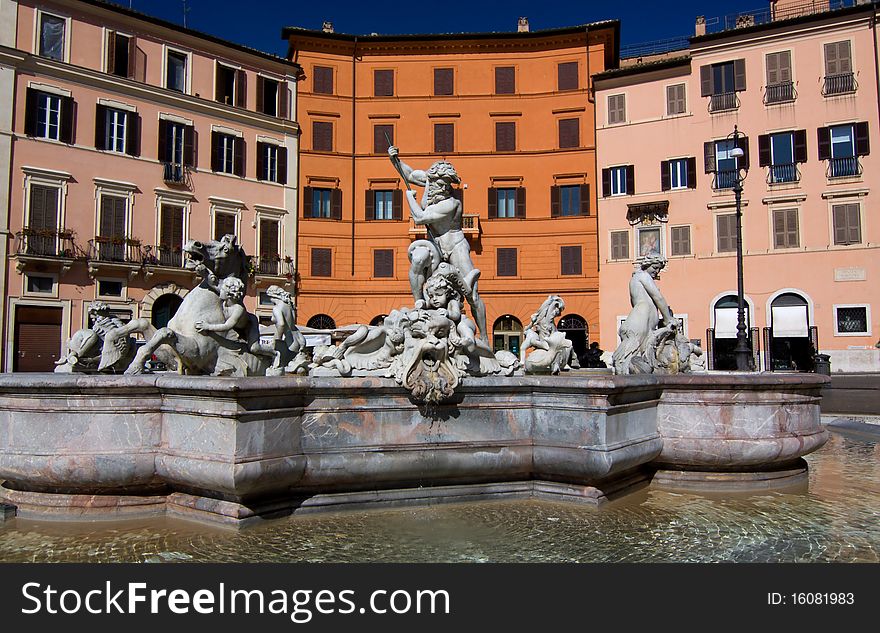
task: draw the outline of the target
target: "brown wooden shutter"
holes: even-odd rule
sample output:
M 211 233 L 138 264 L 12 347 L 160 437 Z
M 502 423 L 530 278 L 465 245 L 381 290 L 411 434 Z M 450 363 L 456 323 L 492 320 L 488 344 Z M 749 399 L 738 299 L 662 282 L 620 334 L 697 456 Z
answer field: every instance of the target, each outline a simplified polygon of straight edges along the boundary
M 446 154 L 454 152 L 454 124 L 450 123 L 439 123 L 434 125 L 434 152 Z
M 489 219 L 493 219 L 497 218 L 498 208 L 498 199 L 497 188 L 493 187 L 489 187 L 488 190 L 487 213 Z
M 403 193 L 401 189 L 394 189 L 392 196 L 392 220 L 402 220 L 403 200 Z M 459 190 L 454 190 L 453 193 L 456 191 L 461 191 Z
M 139 114 L 135 112 L 126 112 L 126 136 L 125 153 L 131 156 L 140 156 L 141 125 L 141 118 Z
M 826 127 L 821 127 L 817 129 L 817 136 L 818 158 L 820 160 L 829 160 L 831 157 L 831 149 L 830 128 Z
M 331 218 L 339 220 L 342 218 L 342 190 L 338 188 L 331 189 Z
M 74 121 L 75 103 L 72 97 L 60 97 L 60 141 L 71 145 L 74 141 Z
M 162 205 L 161 220 L 160 246 L 173 251 L 182 247 L 183 241 L 183 208 L 172 205 Z
M 676 85 L 667 86 L 667 114 L 670 115 L 684 113 L 686 110 L 686 84 L 674 84 Z
M 261 219 L 260 224 L 260 257 L 270 259 L 279 255 L 279 224 L 277 220 Z
M 714 94 L 712 69 L 711 65 L 704 65 L 700 67 L 701 96 L 706 97 Z
M 265 113 L 264 102 L 264 88 L 265 78 L 257 74 L 256 93 L 256 110 L 261 113 Z
M 311 218 L 313 213 L 313 188 L 309 186 L 305 186 L 302 191 L 303 201 L 303 218 Z
M 495 126 L 496 138 L 496 151 L 501 152 L 508 152 L 516 150 L 515 130 L 515 122 L 496 122 Z
M 736 146 L 743 150 L 743 154 L 742 158 L 738 160 L 737 167 L 740 168 L 748 169 L 750 164 L 750 158 L 748 138 L 747 136 L 739 136 L 736 143 Z
M 221 154 L 222 136 L 220 132 L 212 131 L 211 136 L 211 171 L 218 172 L 222 171 L 222 158 Z
M 687 187 L 695 189 L 697 185 L 696 168 L 696 157 L 688 157 L 687 160 Z
M 116 32 L 111 30 L 107 35 L 107 65 L 105 71 L 111 74 L 115 74 L 116 60 Z
M 125 230 L 125 215 L 126 199 L 119 196 L 105 195 L 101 197 L 101 208 L 99 228 L 99 235 L 103 237 L 116 238 L 124 238 L 126 233 Z
M 497 276 L 517 276 L 517 248 L 498 248 L 496 252 L 497 258 Z
M 515 69 L 512 65 L 505 67 L 495 67 L 495 94 L 515 94 Z
M 846 207 L 848 234 L 848 242 L 852 244 L 861 243 L 860 218 L 860 206 L 857 204 L 848 204 Z
M 671 189 L 670 165 L 670 161 L 661 161 L 661 190 L 666 191 Z
M 313 68 L 313 92 L 320 94 L 333 94 L 333 67 L 315 66 Z
M 106 150 L 106 143 L 107 107 L 98 103 L 96 106 L 95 127 L 95 146 L 97 150 Z
M 128 45 L 128 53 L 127 76 L 130 79 L 135 79 L 137 63 L 136 64 L 137 56 L 137 42 L 136 37 L 130 35 Z
M 236 71 L 235 90 L 235 105 L 242 108 L 246 108 L 247 82 L 247 75 L 246 71 L 240 69 Z
M 333 151 L 333 122 L 313 121 L 312 128 L 313 140 L 312 138 L 313 149 L 317 151 L 325 151 L 329 152 Z
M 277 83 L 277 93 L 278 105 L 277 114 L 278 118 L 284 119 L 288 119 L 289 91 L 287 86 L 287 82 L 283 81 Z
M 515 218 L 526 218 L 526 187 L 516 187 Z
M 786 212 L 786 247 L 795 248 L 799 246 L 799 235 L 798 214 L 797 209 L 788 209 Z
M 783 51 L 778 54 L 778 82 L 784 84 L 792 81 L 791 59 L 791 55 L 790 51 Z
M 626 165 L 626 194 L 631 195 L 635 193 L 634 178 L 634 165 Z
M 281 184 L 286 185 L 288 181 L 287 180 L 288 160 L 286 147 L 277 147 L 277 182 Z
M 332 250 L 328 248 L 311 248 L 311 276 L 316 277 L 332 277 Z
M 574 148 L 579 147 L 580 143 L 579 136 L 579 127 L 580 121 L 577 117 L 573 119 L 560 119 L 558 123 L 559 139 L 559 148 Z
M 833 217 L 834 245 L 845 245 L 849 243 L 848 239 L 849 235 L 847 220 L 848 220 L 847 209 L 847 205 L 834 205 L 832 209 Z
M 690 227 L 688 226 L 671 227 L 671 247 L 673 256 L 690 255 Z
M 191 167 L 195 167 L 195 130 L 193 126 L 186 125 L 188 126 L 184 126 L 184 165 Z
M 268 144 L 258 141 L 256 142 L 256 175 L 258 180 L 269 180 L 267 157 L 266 158 Z
M 247 149 L 247 143 L 243 137 L 235 137 L 233 140 L 233 170 L 234 174 L 240 177 L 245 177 L 245 160 Z
M 622 260 L 629 259 L 629 231 L 613 231 L 611 234 L 612 248 L 611 259 L 616 260 Z
M 38 91 L 32 88 L 27 88 L 26 93 L 26 103 L 24 129 L 25 134 L 29 136 L 36 136 L 36 127 L 38 103 Z
M 374 125 L 374 154 L 382 154 L 386 153 L 390 145 L 394 145 L 394 129 L 393 125 L 382 124 L 384 125 Z
M 394 70 L 374 70 L 374 96 L 394 96 Z
M 574 61 L 572 62 L 566 62 L 558 64 L 558 91 L 571 90 L 575 90 L 579 88 L 578 62 Z
M 394 276 L 394 253 L 393 249 L 377 249 L 373 251 L 374 259 L 374 265 L 373 276 L 379 278 L 390 278 Z
M 582 248 L 579 246 L 562 246 L 560 250 L 561 266 L 561 275 L 582 275 Z
M 736 250 L 736 239 L 735 222 L 736 218 L 735 214 L 717 215 L 717 225 L 718 243 L 717 250 L 720 252 L 728 252 Z
M 589 184 L 580 184 L 580 215 L 585 216 L 589 216 L 590 206 L 590 195 Z
M 232 214 L 220 212 L 215 214 L 215 225 L 214 240 L 220 241 L 224 235 L 235 235 L 236 216 Z
M 762 167 L 768 166 L 772 164 L 771 143 L 770 135 L 759 135 L 758 139 L 759 151 L 759 166 Z
M 710 141 L 708 142 L 704 142 L 704 159 L 705 173 L 714 173 L 716 170 L 716 164 L 715 141 Z
M 158 142 L 157 157 L 160 162 L 169 162 L 167 138 L 168 134 L 168 122 L 164 119 L 159 119 L 158 132 Z
M 434 68 L 434 95 L 439 96 L 443 96 L 452 95 L 454 91 L 454 70 L 451 68 Z
M 368 221 L 375 220 L 375 199 L 376 191 L 368 188 L 365 192 L 365 219 Z
M 780 53 L 770 53 L 765 56 L 766 64 L 766 77 L 767 85 L 775 85 L 781 83 L 779 77 L 779 69 L 780 61 L 779 57 Z
M 807 140 L 806 129 L 794 131 L 794 161 L 797 163 L 803 163 L 807 161 Z
M 603 197 L 609 197 L 611 194 L 611 168 L 603 168 L 601 173 L 602 179 L 602 192 Z
M 561 215 L 560 209 L 561 205 L 560 200 L 560 187 L 556 185 L 550 186 L 551 217 L 557 217 Z
M 852 68 L 850 42 L 847 40 L 833 43 L 828 43 L 824 45 L 825 55 L 825 75 L 835 75 L 848 73 L 852 72 Z
M 787 246 L 786 237 L 786 209 L 781 211 L 774 211 L 773 215 L 774 225 L 774 248 L 784 248 Z
M 58 189 L 54 187 L 48 187 L 40 185 L 31 185 L 30 194 L 30 202 L 27 227 L 37 229 L 55 230 L 58 226 Z
M 870 150 L 869 143 L 869 137 L 868 122 L 859 122 L 855 124 L 856 144 L 856 156 L 864 156 L 869 155 Z
M 734 91 L 746 91 L 746 78 L 745 59 L 736 59 L 734 62 Z

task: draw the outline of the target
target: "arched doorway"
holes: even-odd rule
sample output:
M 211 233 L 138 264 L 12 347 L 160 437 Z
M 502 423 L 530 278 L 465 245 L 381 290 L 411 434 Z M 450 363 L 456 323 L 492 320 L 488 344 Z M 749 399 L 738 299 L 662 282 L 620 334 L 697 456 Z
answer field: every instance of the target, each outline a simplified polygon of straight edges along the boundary
M 558 330 L 565 333 L 566 337 L 572 342 L 573 350 L 577 357 L 581 367 L 587 367 L 587 352 L 589 336 L 588 326 L 585 320 L 580 316 L 575 314 L 565 316 L 559 320 L 557 327 Z
M 318 314 L 311 317 L 307 322 L 307 327 L 320 330 L 331 330 L 336 329 L 336 323 L 330 316 L 323 314 Z
M 371 320 L 370 323 L 371 326 L 379 326 L 383 325 L 384 321 L 384 319 L 388 316 L 386 315 L 378 315 Z
M 152 310 L 150 318 L 151 323 L 156 329 L 165 328 L 170 320 L 175 314 L 182 302 L 182 298 L 178 295 L 174 293 L 167 293 L 156 298 L 152 305 Z
M 738 296 L 729 294 L 717 299 L 713 307 L 713 319 L 714 327 L 707 330 L 707 340 L 710 344 L 709 357 L 710 364 L 709 369 L 731 371 L 737 369 L 735 351 L 737 339 L 738 309 Z M 748 303 L 744 301 L 744 315 L 752 364 L 754 365 L 754 351 L 756 347 L 755 334 L 751 327 L 751 311 Z
M 784 292 L 772 300 L 770 310 L 770 325 L 765 331 L 769 330 L 768 342 L 769 360 L 769 370 L 774 371 L 815 371 L 814 357 L 816 353 L 815 328 L 810 326 L 809 306 L 807 300 L 802 296 L 794 292 Z
M 495 351 L 508 350 L 519 358 L 522 338 L 522 324 L 517 318 L 510 315 L 505 315 L 495 321 L 493 328 L 493 346 Z

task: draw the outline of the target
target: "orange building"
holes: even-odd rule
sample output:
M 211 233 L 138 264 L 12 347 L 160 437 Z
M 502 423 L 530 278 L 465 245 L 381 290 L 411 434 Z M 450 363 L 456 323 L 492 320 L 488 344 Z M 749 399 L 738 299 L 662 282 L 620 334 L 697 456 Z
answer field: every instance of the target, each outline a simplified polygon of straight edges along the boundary
M 456 194 L 463 200 L 465 228 L 475 264 L 482 272 L 478 288 L 487 308 L 488 327 L 496 348 L 519 349 L 522 328 L 549 293 L 560 294 L 567 303 L 564 324 L 583 351 L 587 338 L 597 338 L 599 325 L 595 131 L 590 75 L 615 66 L 619 47 L 619 22 L 611 21 L 560 29 L 529 32 L 527 20 L 521 19 L 518 32 L 484 34 L 359 36 L 334 33 L 330 24 L 321 31 L 285 27 L 281 36 L 289 41 L 288 59 L 302 66 L 306 78 L 298 85 L 298 118 L 302 129 L 299 179 L 302 190 L 298 228 L 298 306 L 300 322 L 329 329 L 354 323 L 369 323 L 412 301 L 408 279 L 407 247 L 425 231 L 411 222 L 402 191 L 406 188 L 386 154 L 389 140 L 400 148 L 402 161 L 420 170 L 441 159 L 452 161 L 463 182 Z

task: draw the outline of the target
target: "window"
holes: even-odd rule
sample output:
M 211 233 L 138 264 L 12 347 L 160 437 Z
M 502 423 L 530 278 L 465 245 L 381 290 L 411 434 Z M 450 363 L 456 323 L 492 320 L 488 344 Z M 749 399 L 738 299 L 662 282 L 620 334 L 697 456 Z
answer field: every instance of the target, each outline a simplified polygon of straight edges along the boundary
M 105 297 L 122 298 L 124 294 L 124 282 L 117 280 L 99 279 L 97 282 L 96 294 L 100 297 Z
M 280 275 L 280 224 L 278 220 L 274 218 L 261 218 L 259 222 L 259 247 L 258 274 L 276 276 Z
M 823 86 L 823 95 L 832 95 L 849 93 L 855 91 L 857 87 L 853 70 L 851 44 L 849 40 L 824 44 L 825 70 L 825 76 Z
M 159 125 L 159 138 L 158 157 L 165 165 L 165 181 L 179 183 L 184 181 L 184 166 L 194 166 L 194 127 L 177 122 L 160 118 Z
M 334 81 L 333 68 L 331 67 L 319 66 L 313 66 L 313 92 L 319 94 L 333 94 L 334 90 Z
M 517 248 L 498 248 L 496 252 L 497 258 L 497 276 L 501 277 L 506 276 L 517 276 Z
M 860 212 L 860 206 L 858 203 L 832 205 L 833 238 L 835 245 L 861 244 Z
M 214 216 L 214 240 L 219 241 L 226 235 L 237 235 L 237 219 L 234 213 L 216 212 Z
M 510 218 L 515 217 L 516 197 L 516 188 L 497 188 L 498 212 L 497 218 Z
M 316 277 L 332 277 L 332 250 L 328 248 L 311 248 L 311 276 Z
M 768 182 L 773 183 L 798 182 L 800 178 L 800 174 L 797 168 L 797 163 L 806 162 L 806 130 L 799 130 L 791 132 L 784 132 L 768 135 L 762 135 L 758 138 L 760 166 L 769 166 Z
M 791 248 L 797 248 L 799 244 L 798 215 L 797 209 L 773 210 L 774 248 L 778 249 Z
M 792 79 L 791 54 L 790 50 L 766 54 L 765 58 L 766 66 L 766 90 L 764 99 L 766 104 L 789 102 L 794 100 L 796 96 Z
M 696 187 L 696 158 L 679 158 L 661 162 L 661 189 L 665 191 L 668 190 L 677 190 Z
M 286 96 L 281 89 L 281 84 L 276 80 L 261 76 L 257 76 L 257 111 L 270 116 L 285 118 L 287 101 Z
M 245 71 L 233 68 L 217 63 L 216 67 L 215 90 L 215 100 L 221 103 L 232 106 L 242 107 L 246 107 L 246 95 L 245 91 L 246 83 L 246 78 Z
M 61 99 L 59 96 L 45 93 L 40 93 L 38 97 L 37 124 L 37 136 L 44 138 L 55 140 L 60 140 L 60 121 Z
M 394 275 L 394 253 L 393 249 L 377 249 L 373 251 L 374 261 L 373 276 L 379 278 L 392 278 Z
M 57 187 L 35 184 L 30 184 L 27 224 L 24 231 L 27 236 L 25 253 L 29 254 L 55 256 L 59 254 L 58 235 L 61 195 L 61 189 Z
M 257 176 L 259 180 L 279 183 L 282 184 L 287 184 L 287 148 L 271 143 L 257 142 Z
M 401 204 L 399 199 L 395 205 L 395 196 L 400 190 L 367 190 L 367 219 L 386 220 L 400 219 L 400 214 L 397 210 Z M 403 197 L 399 194 L 398 197 Z
M 54 287 L 55 281 L 54 277 L 32 275 L 27 273 L 25 276 L 25 294 L 47 294 L 54 295 L 55 292 Z
M 166 82 L 165 87 L 169 89 L 181 92 L 186 92 L 187 70 L 187 66 L 188 56 L 183 53 L 171 50 L 168 50 L 166 56 Z
M 580 120 L 577 118 L 561 119 L 558 121 L 559 143 L 559 148 L 574 148 L 579 147 L 580 143 L 579 134 L 579 126 Z
M 503 218 L 526 218 L 526 189 L 523 187 L 516 187 L 506 186 L 501 188 L 491 187 L 488 190 L 488 219 Z
M 374 154 L 382 154 L 386 153 L 388 149 L 394 142 L 394 125 L 383 124 L 381 125 L 374 125 Z
M 160 212 L 160 230 L 159 263 L 164 266 L 179 267 L 183 265 L 182 248 L 184 244 L 184 207 L 171 204 L 162 204 Z
M 630 260 L 629 249 L 629 231 L 612 231 L 610 235 L 611 237 L 611 260 Z
M 685 83 L 666 86 L 667 108 L 667 115 L 671 115 L 682 114 L 686 112 L 686 85 Z
M 575 90 L 579 89 L 578 61 L 567 62 L 559 63 L 557 67 L 558 87 L 558 91 Z
M 608 113 L 607 117 L 609 125 L 626 122 L 625 94 L 618 94 L 616 95 L 609 95 L 607 100 L 608 106 Z
M 120 77 L 133 78 L 135 74 L 135 55 L 136 49 L 135 42 L 135 38 L 113 31 L 108 31 L 107 50 L 107 63 L 106 72 Z
M 858 176 L 861 172 L 861 167 L 858 157 L 869 154 L 869 134 L 867 121 L 858 123 L 833 126 L 818 129 L 819 160 L 829 160 L 828 171 L 828 177 Z
M 454 69 L 450 68 L 434 68 L 434 96 L 442 96 L 453 95 L 454 89 Z
M 394 96 L 394 70 L 374 70 L 374 96 Z
M 454 153 L 454 123 L 439 123 L 434 125 L 434 152 L 443 154 Z
M 96 126 L 95 145 L 97 149 L 124 153 L 134 156 L 139 155 L 139 115 L 135 112 L 110 107 L 100 104 L 96 105 Z
M 73 115 L 74 103 L 72 98 L 31 88 L 27 88 L 26 96 L 25 133 L 30 136 L 68 143 L 73 143 Z
M 582 275 L 582 246 L 563 246 L 560 248 L 561 270 L 562 275 Z
M 97 240 L 97 254 L 101 261 L 123 262 L 132 259 L 128 255 L 125 240 L 127 236 L 127 218 L 128 196 L 102 195 L 100 199 L 98 233 Z
M 660 227 L 654 226 L 650 227 L 640 227 L 636 229 L 639 257 L 643 257 L 662 254 L 662 244 Z
M 602 169 L 603 187 L 603 197 L 629 194 L 634 193 L 634 166 L 630 165 L 626 166 L 620 166 L 609 168 Z
M 722 214 L 716 216 L 717 240 L 717 252 L 736 252 L 736 214 Z
M 245 142 L 243 138 L 230 134 L 212 131 L 212 171 L 236 175 L 242 177 L 244 176 L 244 148 Z
M 331 218 L 331 199 L 332 189 L 314 188 L 312 191 L 312 198 L 313 202 L 312 207 L 312 213 L 311 217 L 316 218 Z
M 675 226 L 670 228 L 671 248 L 671 256 L 685 256 L 691 254 L 691 245 L 690 226 Z
M 65 53 L 65 41 L 66 19 L 39 11 L 39 55 L 45 57 L 59 61 L 64 61 Z
M 516 126 L 515 122 L 495 122 L 495 130 L 496 152 L 511 152 L 516 150 Z
M 303 218 L 328 219 L 341 219 L 342 203 L 342 191 L 337 188 L 315 187 L 306 186 L 303 191 Z
M 865 305 L 834 305 L 835 335 L 840 336 L 867 336 L 871 334 L 870 327 L 869 306 Z
M 746 89 L 745 65 L 745 59 L 738 59 L 733 61 L 701 66 L 701 95 L 710 97 L 710 112 L 729 110 L 738 108 L 739 103 L 735 93 Z
M 515 356 L 519 357 L 523 331 L 521 322 L 515 317 L 511 315 L 505 315 L 495 321 L 493 328 L 493 351 L 496 352 L 504 350 L 510 352 Z
M 511 66 L 504 67 L 495 67 L 495 94 L 515 94 L 515 67 Z
M 331 152 L 333 151 L 333 123 L 322 121 L 312 121 L 312 146 L 313 150 Z
M 551 217 L 564 216 L 572 216 L 589 215 L 589 185 L 585 184 L 579 185 L 564 185 L 551 187 Z
M 707 172 L 714 171 L 715 177 L 713 185 L 714 189 L 730 189 L 736 185 L 740 168 L 747 169 L 749 164 L 748 153 L 748 138 L 741 136 L 735 144 L 733 139 L 728 139 L 706 143 L 706 164 Z M 737 158 L 735 150 L 737 148 L 743 151 L 743 156 Z

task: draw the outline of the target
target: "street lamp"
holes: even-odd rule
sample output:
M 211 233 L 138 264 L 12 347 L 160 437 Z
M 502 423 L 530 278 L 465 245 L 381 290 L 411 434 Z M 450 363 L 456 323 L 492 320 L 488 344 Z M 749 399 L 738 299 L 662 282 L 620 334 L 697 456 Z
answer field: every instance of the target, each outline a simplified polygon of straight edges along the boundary
M 739 145 L 739 140 L 741 136 L 735 124 L 733 133 L 727 138 L 732 138 L 733 146 L 729 152 L 729 156 L 736 159 L 736 169 L 734 173 L 734 188 L 736 211 L 736 244 L 737 266 L 737 325 L 736 346 L 734 351 L 737 371 L 751 371 L 750 363 L 751 352 L 746 331 L 744 297 L 742 235 L 742 215 L 741 202 L 743 189 L 742 184 L 747 174 L 748 168 L 741 166 L 740 160 L 744 155 L 744 151 Z

